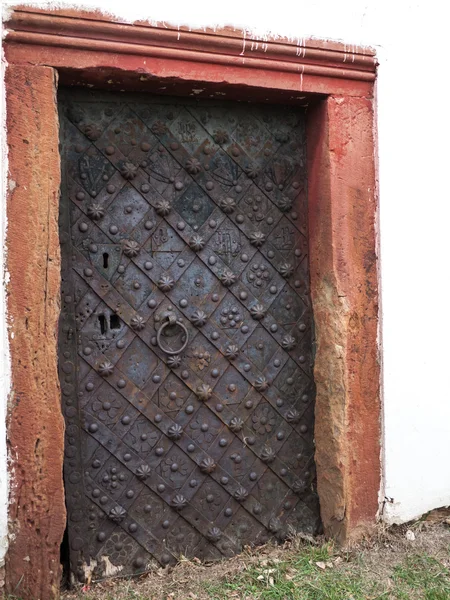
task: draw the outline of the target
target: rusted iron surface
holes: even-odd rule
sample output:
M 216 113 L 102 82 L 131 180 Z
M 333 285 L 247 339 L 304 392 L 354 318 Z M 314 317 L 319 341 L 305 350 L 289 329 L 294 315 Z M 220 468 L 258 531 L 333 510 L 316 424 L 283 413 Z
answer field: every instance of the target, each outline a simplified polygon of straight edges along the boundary
M 182 555 L 208 560 L 236 554 L 246 544 L 262 543 L 273 537 L 282 540 L 294 530 L 315 533 L 320 523 L 313 454 L 314 386 L 312 375 L 313 326 L 309 290 L 304 114 L 284 107 L 203 103 L 157 97 L 78 92 L 71 90 L 60 95 L 63 178 L 60 223 L 62 255 L 62 310 L 60 324 L 60 373 L 66 429 L 65 475 L 71 567 L 74 577 L 83 580 L 88 569 L 96 577 L 141 572 L 154 560 L 166 566 Z

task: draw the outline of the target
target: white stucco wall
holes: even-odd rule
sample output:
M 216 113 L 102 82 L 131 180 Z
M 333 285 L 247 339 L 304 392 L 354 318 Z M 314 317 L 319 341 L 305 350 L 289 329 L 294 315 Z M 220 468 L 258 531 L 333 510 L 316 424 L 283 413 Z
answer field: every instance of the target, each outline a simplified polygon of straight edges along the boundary
M 379 0 L 311 0 L 300 2 L 277 0 L 272 9 L 254 1 L 230 0 L 220 3 L 203 0 L 169 0 L 159 3 L 116 0 L 87 0 L 69 5 L 101 9 L 130 22 L 138 18 L 194 26 L 234 25 L 265 34 L 287 35 L 297 39 L 312 37 L 340 40 L 348 44 L 368 45 L 376 48 L 380 63 L 377 89 L 378 97 L 379 168 L 380 178 L 380 228 L 382 275 L 382 327 L 384 374 L 384 490 L 380 493 L 391 500 L 385 504 L 383 516 L 387 522 L 407 521 L 435 507 L 450 504 L 450 393 L 447 378 L 450 360 L 450 321 L 447 317 L 450 270 L 448 266 L 450 253 L 449 243 L 450 197 L 446 176 L 450 163 L 450 153 L 447 140 L 450 135 L 450 114 L 448 110 L 445 42 L 447 25 L 441 2 L 430 0 L 383 2 Z M 3 300 L 0 296 L 0 561 L 2 554 L 2 537 L 5 532 L 5 497 L 6 465 L 4 451 L 4 414 L 9 388 L 9 370 Z M 4 235 L 4 199 L 0 218 L 0 229 Z M 52 6 L 64 6 L 61 1 Z

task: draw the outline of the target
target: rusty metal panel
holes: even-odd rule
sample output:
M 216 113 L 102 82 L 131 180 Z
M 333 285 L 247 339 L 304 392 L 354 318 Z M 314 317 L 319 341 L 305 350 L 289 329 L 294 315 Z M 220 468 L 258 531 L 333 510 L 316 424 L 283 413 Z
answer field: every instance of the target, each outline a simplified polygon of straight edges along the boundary
M 75 579 L 131 574 L 147 570 L 153 562 L 168 565 L 183 555 L 208 560 L 234 555 L 246 544 L 263 543 L 272 538 L 283 540 L 295 530 L 314 534 L 320 524 L 314 462 L 313 324 L 309 290 L 304 114 L 286 107 L 190 102 L 183 99 L 66 90 L 60 95 L 61 147 L 63 170 L 60 223 L 62 258 L 62 307 L 59 336 L 62 403 L 67 425 L 65 471 L 71 570 Z

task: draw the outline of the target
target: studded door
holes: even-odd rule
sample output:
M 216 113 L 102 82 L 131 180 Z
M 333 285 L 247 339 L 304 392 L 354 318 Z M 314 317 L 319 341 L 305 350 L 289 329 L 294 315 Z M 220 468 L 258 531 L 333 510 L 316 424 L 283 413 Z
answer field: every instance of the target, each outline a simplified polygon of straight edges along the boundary
M 60 223 L 62 258 L 62 311 L 60 323 L 60 372 L 63 408 L 66 420 L 65 473 L 71 572 L 75 579 L 134 573 L 149 569 L 153 563 L 173 564 L 181 555 L 209 560 L 234 555 L 245 545 L 281 539 L 298 530 L 314 533 L 320 525 L 313 455 L 314 386 L 312 375 L 313 324 L 309 294 L 304 114 L 286 107 L 191 102 L 173 98 L 66 91 L 60 96 L 61 146 L 63 178 Z

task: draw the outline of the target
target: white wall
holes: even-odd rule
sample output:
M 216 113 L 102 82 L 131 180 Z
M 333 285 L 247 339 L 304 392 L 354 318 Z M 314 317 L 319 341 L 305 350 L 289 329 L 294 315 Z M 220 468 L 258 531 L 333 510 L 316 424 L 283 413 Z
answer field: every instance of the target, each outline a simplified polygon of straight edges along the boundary
M 149 19 L 194 27 L 232 25 L 265 34 L 285 35 L 298 39 L 312 37 L 340 40 L 348 44 L 368 45 L 376 48 L 380 63 L 378 83 L 378 116 L 380 183 L 380 226 L 382 279 L 384 390 L 384 489 L 381 494 L 393 500 L 385 504 L 384 517 L 387 522 L 407 521 L 437 506 L 450 505 L 450 396 L 448 377 L 450 371 L 449 268 L 450 246 L 449 241 L 450 197 L 447 173 L 450 169 L 450 153 L 447 140 L 450 136 L 450 114 L 447 108 L 447 61 L 445 44 L 448 20 L 442 12 L 444 3 L 431 0 L 385 2 L 378 0 L 307 1 L 277 0 L 272 10 L 255 1 L 231 0 L 219 3 L 208 0 L 168 0 L 158 3 L 116 0 L 86 0 L 72 5 L 103 9 L 131 23 L 134 19 Z M 0 367 L 0 428 L 9 388 L 8 362 L 5 358 Z M 0 480 L 4 490 L 6 468 L 3 451 L 4 432 L 0 430 Z M 5 356 L 7 346 L 0 297 L 0 358 Z M 0 494 L 0 552 L 5 510 L 4 495 Z M 0 218 L 4 218 L 4 205 Z

